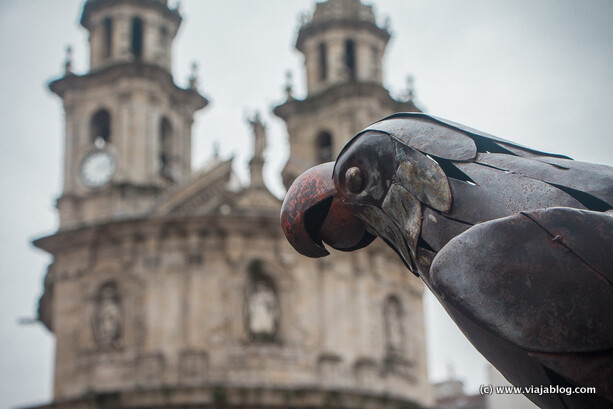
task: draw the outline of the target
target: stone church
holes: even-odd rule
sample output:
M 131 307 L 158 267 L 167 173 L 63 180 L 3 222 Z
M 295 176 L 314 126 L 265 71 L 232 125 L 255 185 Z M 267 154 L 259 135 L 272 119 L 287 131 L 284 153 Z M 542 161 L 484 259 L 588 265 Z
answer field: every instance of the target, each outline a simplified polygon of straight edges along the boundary
M 35 240 L 35 245 L 53 255 L 39 306 L 39 319 L 56 337 L 53 402 L 40 408 L 170 408 L 207 407 L 250 408 L 417 408 L 432 404 L 427 374 L 421 280 L 407 279 L 407 272 L 393 252 L 380 242 L 356 253 L 336 253 L 317 261 L 298 255 L 285 240 L 279 225 L 280 200 L 267 191 L 262 174 L 267 129 L 257 115 L 250 119 L 255 153 L 250 161 L 250 184 L 242 187 L 232 170 L 233 162 L 216 157 L 197 172 L 192 170 L 191 129 L 194 113 L 209 103 L 198 91 L 195 78 L 187 89 L 176 86 L 171 71 L 171 51 L 182 17 L 166 0 L 87 0 L 80 21 L 89 34 L 90 68 L 86 74 L 74 74 L 68 60 L 65 74 L 48 85 L 62 101 L 65 112 L 64 187 L 57 202 L 61 225 L 55 234 Z M 288 88 L 286 101 L 273 110 L 286 123 L 291 155 L 281 175 L 286 188 L 298 174 L 315 164 L 332 159 L 349 138 L 371 122 L 395 111 L 417 111 L 412 101 L 396 101 L 382 85 L 382 58 L 391 33 L 376 22 L 372 8 L 356 0 L 330 0 L 315 5 L 313 16 L 301 22 L 295 46 L 304 56 L 307 96 L 297 100 Z

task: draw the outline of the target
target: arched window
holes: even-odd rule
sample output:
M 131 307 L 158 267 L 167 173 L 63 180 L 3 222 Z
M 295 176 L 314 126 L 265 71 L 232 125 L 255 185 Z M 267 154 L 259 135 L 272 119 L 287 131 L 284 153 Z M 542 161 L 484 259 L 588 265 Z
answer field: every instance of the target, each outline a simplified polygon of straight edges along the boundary
M 105 109 L 100 109 L 92 115 L 90 122 L 90 140 L 97 145 L 103 145 L 111 141 L 111 116 L 109 112 Z
M 104 46 L 102 56 L 103 58 L 107 58 L 111 57 L 112 53 L 112 49 L 113 27 L 112 20 L 109 16 L 103 20 L 103 36 Z
M 379 63 L 380 59 L 379 55 L 379 51 L 378 47 L 374 46 L 372 46 L 371 51 L 371 58 L 372 70 L 373 80 L 376 80 L 379 76 Z
M 327 48 L 326 44 L 322 42 L 322 43 L 319 44 L 318 50 L 319 56 L 318 54 L 319 60 L 319 81 L 323 81 L 327 79 Z
M 402 305 L 396 296 L 392 295 L 385 300 L 383 315 L 384 313 L 384 321 L 386 345 L 386 349 L 388 353 L 397 354 L 401 353 L 404 349 L 404 341 L 403 316 Z
M 142 58 L 143 50 L 143 22 L 141 18 L 133 17 L 131 27 L 132 27 L 131 34 L 132 32 L 131 44 L 131 48 L 133 55 L 136 60 L 140 60 Z
M 277 340 L 278 336 L 280 317 L 280 310 L 276 287 L 273 279 L 263 272 L 262 261 L 256 259 L 251 262 L 248 267 L 248 281 L 246 299 L 246 319 L 248 332 L 252 341 L 259 342 L 273 342 Z
M 160 173 L 164 176 L 170 178 L 171 176 L 171 163 L 173 156 L 172 149 L 173 131 L 172 126 L 168 118 L 164 117 L 160 120 L 159 134 L 159 138 L 160 148 L 159 155 Z
M 355 47 L 355 43 L 352 39 L 347 39 L 345 45 L 345 62 L 348 74 L 350 80 L 355 80 L 357 76 L 356 75 L 357 71 L 356 64 Z
M 104 349 L 121 347 L 121 341 L 123 329 L 123 313 L 120 294 L 117 284 L 112 280 L 101 285 L 96 294 L 92 322 L 93 332 L 94 338 L 100 348 Z
M 316 141 L 316 159 L 319 163 L 323 163 L 328 162 L 333 160 L 332 140 L 332 136 L 329 132 L 323 131 L 317 136 Z

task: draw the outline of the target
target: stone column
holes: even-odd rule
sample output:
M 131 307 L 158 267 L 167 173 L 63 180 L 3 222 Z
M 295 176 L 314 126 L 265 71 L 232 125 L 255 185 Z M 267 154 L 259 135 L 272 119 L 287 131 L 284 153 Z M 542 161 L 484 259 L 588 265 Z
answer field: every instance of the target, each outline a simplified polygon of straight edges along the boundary
M 114 19 L 113 40 L 112 38 L 113 45 L 111 59 L 115 61 L 121 60 L 126 61 L 130 60 L 132 56 L 131 47 L 131 18 L 127 15 L 119 15 Z
M 159 26 L 151 21 L 149 20 L 143 20 L 143 60 L 147 61 L 151 63 L 161 65 L 161 61 L 158 57 L 160 53 L 160 49 Z
M 64 107 L 65 113 L 65 152 L 64 183 L 63 192 L 69 192 L 75 189 L 76 185 L 75 180 L 78 176 L 79 170 L 77 169 L 78 159 L 74 156 L 76 155 L 75 148 L 77 145 L 75 138 L 75 124 L 74 113 L 75 109 L 73 105 L 66 101 Z

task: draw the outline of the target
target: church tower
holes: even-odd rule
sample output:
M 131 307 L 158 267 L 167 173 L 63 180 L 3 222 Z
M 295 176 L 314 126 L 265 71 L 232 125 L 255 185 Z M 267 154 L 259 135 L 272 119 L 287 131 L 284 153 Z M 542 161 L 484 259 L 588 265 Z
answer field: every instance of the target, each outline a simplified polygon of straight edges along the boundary
M 208 101 L 197 92 L 194 77 L 188 89 L 182 89 L 175 84 L 171 72 L 172 43 L 181 23 L 181 17 L 176 9 L 170 9 L 166 0 L 90 0 L 85 3 L 80 23 L 89 31 L 90 71 L 84 75 L 76 75 L 71 70 L 70 55 L 67 60 L 65 76 L 48 84 L 50 89 L 62 98 L 65 111 L 65 159 L 63 192 L 57 203 L 60 215 L 60 229 L 66 229 L 110 220 L 140 216 L 149 211 L 163 190 L 171 186 L 185 182 L 191 173 L 191 127 L 194 113 L 207 105 Z
M 397 112 L 420 112 L 411 99 L 404 101 L 396 101 L 383 86 L 382 60 L 390 35 L 388 29 L 377 24 L 372 6 L 362 4 L 360 0 L 330 0 L 317 4 L 311 19 L 304 19 L 299 30 L 295 46 L 304 56 L 306 76 L 307 94 L 304 100 L 293 99 L 289 85 L 287 101 L 275 108 L 274 113 L 286 122 L 290 146 L 290 157 L 282 173 L 283 182 L 287 189 L 296 177 L 315 164 L 333 160 L 341 149 L 351 137 L 371 123 L 387 115 Z

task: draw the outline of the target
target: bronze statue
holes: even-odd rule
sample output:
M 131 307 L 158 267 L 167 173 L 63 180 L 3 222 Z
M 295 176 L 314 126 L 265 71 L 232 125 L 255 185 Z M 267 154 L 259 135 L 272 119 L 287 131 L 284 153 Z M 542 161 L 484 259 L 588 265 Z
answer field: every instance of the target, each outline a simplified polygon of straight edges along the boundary
M 316 166 L 296 179 L 286 195 L 280 218 L 285 235 L 296 250 L 312 258 L 328 255 L 321 241 L 338 250 L 351 251 L 367 246 L 377 235 L 395 250 L 410 271 L 422 279 L 474 346 L 516 386 L 553 387 L 560 393 L 526 395 L 537 405 L 548 408 L 613 408 L 613 167 L 574 161 L 566 156 L 536 151 L 458 124 L 424 114 L 396 114 L 377 122 L 355 136 L 342 150 L 336 161 Z M 596 394 L 568 394 L 569 387 L 596 387 Z

